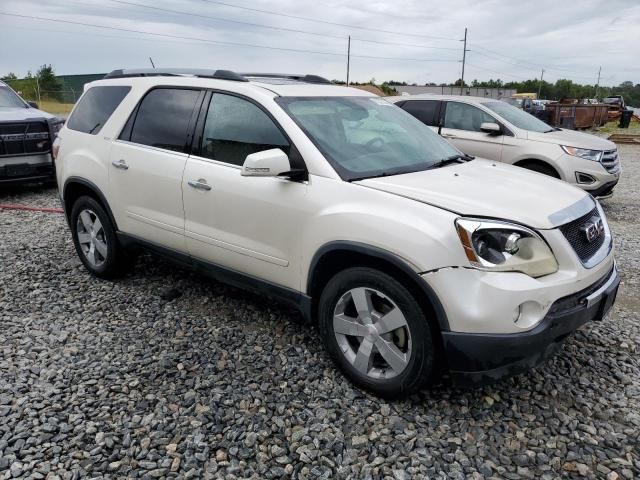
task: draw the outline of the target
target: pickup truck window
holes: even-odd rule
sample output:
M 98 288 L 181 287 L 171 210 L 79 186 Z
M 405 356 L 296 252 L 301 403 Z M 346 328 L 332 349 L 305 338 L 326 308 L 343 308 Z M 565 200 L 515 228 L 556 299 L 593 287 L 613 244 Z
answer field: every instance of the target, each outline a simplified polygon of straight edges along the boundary
M 27 106 L 9 87 L 0 86 L 0 108 L 27 108 Z

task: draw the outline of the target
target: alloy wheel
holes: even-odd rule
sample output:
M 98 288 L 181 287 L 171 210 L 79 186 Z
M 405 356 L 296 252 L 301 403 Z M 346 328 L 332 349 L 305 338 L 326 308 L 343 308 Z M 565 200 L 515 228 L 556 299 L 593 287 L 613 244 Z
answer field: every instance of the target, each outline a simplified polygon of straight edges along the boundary
M 94 267 L 99 267 L 106 261 L 108 253 L 108 245 L 105 231 L 100 220 L 92 210 L 88 209 L 83 209 L 78 216 L 76 227 L 78 242 L 84 255 L 90 264 Z
M 340 349 L 345 357 L 357 371 L 371 378 L 378 379 L 392 378 L 402 373 L 408 365 L 412 347 L 411 337 L 406 318 L 398 306 L 389 298 L 380 291 L 366 287 L 358 287 L 348 291 L 341 296 L 336 305 L 333 316 L 333 330 Z

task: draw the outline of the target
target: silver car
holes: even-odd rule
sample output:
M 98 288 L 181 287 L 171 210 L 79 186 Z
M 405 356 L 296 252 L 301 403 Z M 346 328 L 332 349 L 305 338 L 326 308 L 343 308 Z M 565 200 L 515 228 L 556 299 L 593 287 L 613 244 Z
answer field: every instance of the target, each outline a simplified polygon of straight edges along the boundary
M 584 189 L 595 197 L 604 198 L 610 196 L 619 180 L 621 169 L 616 145 L 608 140 L 586 133 L 552 127 L 526 112 L 500 100 L 466 96 L 416 95 L 387 98 L 438 132 L 456 147 L 466 154 L 522 167 L 560 179 Z

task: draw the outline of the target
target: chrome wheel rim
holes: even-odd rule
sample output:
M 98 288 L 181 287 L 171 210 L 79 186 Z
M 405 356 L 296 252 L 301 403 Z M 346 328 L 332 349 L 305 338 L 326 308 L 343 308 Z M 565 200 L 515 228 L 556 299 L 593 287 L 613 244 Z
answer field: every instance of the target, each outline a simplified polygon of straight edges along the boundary
M 95 267 L 99 267 L 106 261 L 108 253 L 108 245 L 105 231 L 97 215 L 92 210 L 86 209 L 81 211 L 77 219 L 76 229 L 79 245 L 85 257 L 90 264 Z
M 359 287 L 350 290 L 343 294 L 338 301 L 334 310 L 333 321 L 334 334 L 341 351 L 349 363 L 359 372 L 373 379 L 385 379 L 392 378 L 402 373 L 408 365 L 412 349 L 411 335 L 405 316 L 397 305 L 380 291 L 366 287 Z

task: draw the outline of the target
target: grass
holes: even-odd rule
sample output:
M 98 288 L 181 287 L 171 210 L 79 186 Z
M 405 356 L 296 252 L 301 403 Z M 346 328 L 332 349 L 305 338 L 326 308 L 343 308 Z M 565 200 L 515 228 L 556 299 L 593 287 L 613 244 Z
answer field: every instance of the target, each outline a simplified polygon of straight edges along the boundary
M 640 134 L 640 122 L 634 121 L 633 118 L 628 129 L 624 129 L 618 128 L 619 120 L 612 121 L 599 128 L 598 131 L 602 133 L 615 134 Z
M 39 104 L 39 109 L 52 114 L 61 114 L 68 115 L 71 111 L 74 105 L 75 104 L 62 103 L 54 101 L 46 100 L 42 100 Z

